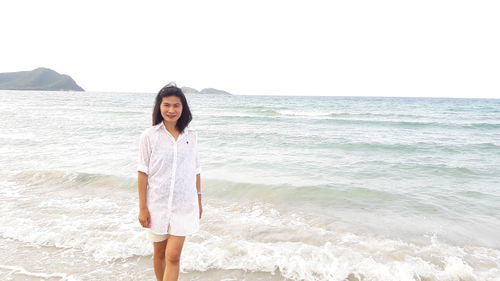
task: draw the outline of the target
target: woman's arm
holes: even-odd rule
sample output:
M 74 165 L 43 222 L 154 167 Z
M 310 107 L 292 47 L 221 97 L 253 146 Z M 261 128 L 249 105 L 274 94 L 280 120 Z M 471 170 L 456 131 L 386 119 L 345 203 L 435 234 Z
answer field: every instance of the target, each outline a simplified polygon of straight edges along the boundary
M 200 194 L 201 192 L 201 174 L 197 174 L 196 177 L 196 187 L 198 194 L 199 213 L 199 218 L 201 218 L 202 214 L 202 195 Z
M 142 226 L 148 228 L 150 227 L 150 218 L 149 211 L 147 207 L 147 202 L 146 197 L 148 181 L 148 176 L 146 173 L 138 171 L 138 182 L 139 204 L 139 220 Z
M 201 179 L 200 175 L 202 174 L 197 174 L 196 177 L 196 186 L 197 192 L 201 192 Z
M 199 218 L 201 218 L 202 214 L 202 208 L 201 181 L 201 169 L 199 153 L 198 148 L 198 135 L 199 134 L 195 133 L 195 152 L 196 182 L 196 187 L 198 194 L 199 214 Z
M 139 204 L 139 220 L 142 226 L 148 228 L 150 227 L 150 216 L 149 211 L 147 207 L 147 192 L 148 184 L 149 164 L 151 153 L 151 145 L 148 136 L 147 131 L 145 131 L 140 135 L 139 147 L 138 164 L 137 168 L 138 172 L 138 182 Z

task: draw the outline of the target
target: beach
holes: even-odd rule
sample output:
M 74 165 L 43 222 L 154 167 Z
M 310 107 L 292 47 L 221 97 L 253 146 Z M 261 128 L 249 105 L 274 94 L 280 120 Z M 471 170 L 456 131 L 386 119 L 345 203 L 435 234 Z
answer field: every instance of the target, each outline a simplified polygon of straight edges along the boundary
M 499 281 L 500 275 L 500 99 L 480 99 L 367 97 L 252 96 L 186 94 L 194 118 L 191 125 L 199 134 L 204 210 L 199 232 L 186 238 L 181 260 L 181 280 L 350 280 L 396 281 L 425 280 Z M 0 263 L 0 280 L 155 280 L 152 263 L 152 247 L 138 221 L 137 174 L 137 154 L 140 133 L 150 125 L 155 93 L 0 91 L 1 130 L 0 135 L 0 256 L 5 257 Z

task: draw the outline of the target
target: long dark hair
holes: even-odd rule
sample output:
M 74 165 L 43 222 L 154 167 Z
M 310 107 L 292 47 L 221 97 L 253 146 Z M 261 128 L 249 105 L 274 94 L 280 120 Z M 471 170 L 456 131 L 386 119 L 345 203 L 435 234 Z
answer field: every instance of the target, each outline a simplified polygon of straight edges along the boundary
M 185 96 L 181 89 L 176 86 L 175 83 L 169 83 L 160 90 L 157 95 L 155 101 L 155 105 L 153 111 L 152 118 L 152 122 L 153 126 L 158 124 L 164 120 L 161 114 L 160 107 L 162 101 L 164 97 L 173 96 L 179 97 L 183 106 L 181 115 L 176 124 L 176 128 L 181 132 L 188 126 L 192 119 L 192 115 L 190 110 Z

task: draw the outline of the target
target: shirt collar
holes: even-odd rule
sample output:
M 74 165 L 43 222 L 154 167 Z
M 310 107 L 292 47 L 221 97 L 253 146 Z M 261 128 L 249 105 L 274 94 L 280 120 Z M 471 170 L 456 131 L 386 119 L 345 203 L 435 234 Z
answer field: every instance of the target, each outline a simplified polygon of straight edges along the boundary
M 161 122 L 156 125 L 154 125 L 155 129 L 158 130 L 162 127 L 164 127 L 164 124 L 162 120 Z
M 155 125 L 154 126 L 157 131 L 161 130 L 159 129 L 164 129 L 170 135 L 171 135 L 166 129 L 164 124 L 163 119 L 159 124 Z M 185 127 L 183 131 L 180 134 L 177 140 L 178 141 L 186 135 L 188 134 L 188 131 L 189 127 Z

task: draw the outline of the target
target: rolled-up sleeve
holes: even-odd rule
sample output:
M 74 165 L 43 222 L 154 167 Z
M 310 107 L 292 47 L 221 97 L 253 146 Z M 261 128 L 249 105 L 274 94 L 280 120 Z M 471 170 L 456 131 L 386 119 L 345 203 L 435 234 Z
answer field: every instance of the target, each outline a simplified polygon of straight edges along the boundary
M 195 157 L 196 165 L 196 174 L 200 174 L 202 169 L 201 170 L 200 159 L 199 153 L 198 138 L 198 133 L 196 133 L 196 142 L 195 151 L 196 159 Z
M 151 153 L 151 146 L 149 137 L 146 131 L 141 134 L 139 143 L 139 147 L 138 160 L 137 170 L 149 175 L 149 165 Z

